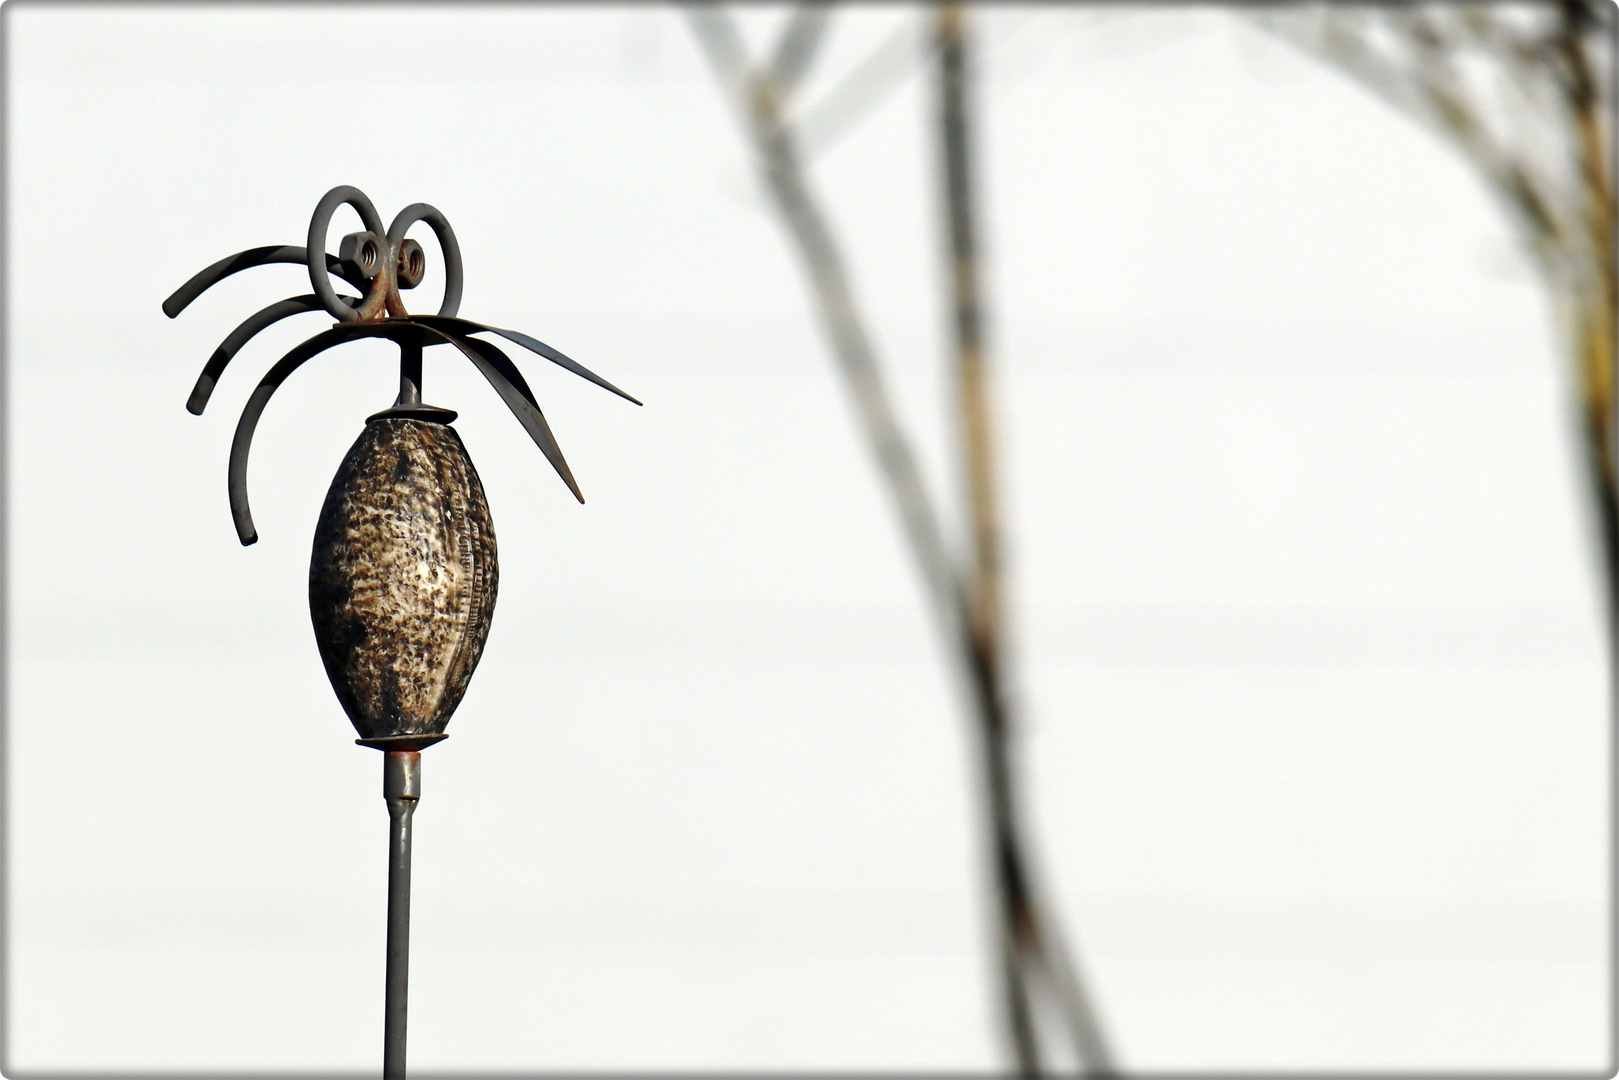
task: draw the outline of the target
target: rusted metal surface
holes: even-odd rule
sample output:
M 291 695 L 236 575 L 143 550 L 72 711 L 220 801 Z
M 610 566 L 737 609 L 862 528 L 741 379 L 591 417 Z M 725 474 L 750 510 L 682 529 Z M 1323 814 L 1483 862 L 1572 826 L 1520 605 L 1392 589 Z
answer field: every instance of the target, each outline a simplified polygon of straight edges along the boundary
M 370 421 L 345 458 L 331 484 L 316 530 L 309 574 L 309 605 L 320 655 L 338 698 L 361 738 L 440 734 L 459 704 L 485 645 L 498 590 L 498 561 L 494 530 L 482 486 L 457 432 L 447 424 L 385 414 Z
M 459 318 L 440 316 L 413 316 L 412 321 L 450 336 L 457 336 L 470 339 L 470 335 L 481 333 L 492 333 L 516 343 L 559 366 L 637 405 L 642 404 L 639 400 L 587 369 L 556 349 L 523 333 L 490 326 Z
M 245 406 L 232 441 L 228 473 L 228 489 L 230 506 L 240 540 L 245 546 L 256 542 L 257 536 L 248 501 L 246 481 L 251 444 L 259 418 L 275 391 L 288 376 L 313 357 L 338 344 L 368 336 L 389 338 L 401 344 L 401 386 L 412 380 L 418 402 L 420 393 L 420 371 L 411 369 L 410 342 L 419 340 L 425 344 L 450 344 L 465 355 L 488 380 L 581 503 L 585 501 L 530 389 L 512 360 L 487 341 L 443 332 L 422 319 L 390 319 L 377 322 L 341 325 L 315 336 L 289 352 L 263 377 Z

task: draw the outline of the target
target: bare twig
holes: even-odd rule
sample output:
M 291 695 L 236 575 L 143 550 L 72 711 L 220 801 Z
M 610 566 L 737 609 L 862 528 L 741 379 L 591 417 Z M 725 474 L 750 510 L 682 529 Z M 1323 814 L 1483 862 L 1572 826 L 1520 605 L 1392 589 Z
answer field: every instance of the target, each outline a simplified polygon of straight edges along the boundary
M 947 56 L 941 87 L 950 234 L 955 255 L 952 288 L 971 519 L 971 554 L 967 570 L 958 570 L 913 450 L 897 418 L 854 296 L 841 252 L 807 184 L 797 128 L 785 115 L 789 90 L 801 83 L 824 23 L 801 9 L 790 19 L 770 65 L 762 74 L 749 63 L 735 24 L 723 11 L 707 6 L 687 9 L 693 30 L 738 113 L 757 156 L 763 179 L 796 246 L 855 414 L 892 500 L 947 641 L 958 650 L 971 692 L 980 745 L 1008 1034 L 1021 1071 L 1035 1075 L 1042 1066 L 1033 997 L 1044 991 L 1070 1035 L 1081 1066 L 1097 1073 L 1111 1068 L 1109 1054 L 1091 1006 L 1050 915 L 1036 899 L 1017 817 L 1000 623 L 993 466 L 968 184 L 967 114 L 963 89 L 965 51 L 958 8 L 944 9 L 931 48 Z M 852 90 L 877 84 L 878 67 L 868 62 L 826 100 L 847 111 L 859 108 Z M 894 47 L 885 42 L 872 57 L 882 61 Z
M 1002 682 L 1002 648 L 997 515 L 988 381 L 984 354 L 971 195 L 966 96 L 967 52 L 964 14 L 956 3 L 942 3 L 937 14 L 939 114 L 947 231 L 950 253 L 950 305 L 954 335 L 961 446 L 969 517 L 967 589 L 969 623 L 967 637 L 978 679 L 985 789 L 994 855 L 996 899 L 1000 909 L 1003 993 L 1007 1012 L 1005 1023 L 1022 1072 L 1030 1076 L 1040 1071 L 1041 1057 L 1031 1006 L 1026 954 L 1039 940 L 1019 853 L 1008 727 Z
M 1616 263 L 1614 193 L 1610 166 L 1611 134 L 1604 122 L 1612 91 L 1597 78 L 1593 49 L 1611 50 L 1611 33 L 1593 0 L 1563 0 L 1553 5 L 1427 5 L 1420 7 L 1321 7 L 1255 14 L 1260 23 L 1288 41 L 1329 60 L 1391 103 L 1439 129 L 1473 163 L 1531 249 L 1559 310 L 1579 397 L 1587 470 L 1594 491 L 1610 614 L 1619 619 L 1619 503 L 1615 473 L 1615 309 L 1619 302 L 1619 267 Z M 1464 61 L 1493 70 L 1499 96 L 1490 100 L 1461 74 Z M 1513 101 L 1524 115 L 1515 129 L 1504 105 Z
M 795 122 L 803 159 L 807 161 L 819 156 L 854 128 L 931 59 L 931 41 L 927 47 L 918 43 L 915 25 L 907 20 L 899 25 L 815 103 L 804 108 Z
M 997 653 L 1001 636 L 1000 567 L 991 409 L 977 274 L 977 256 L 971 184 L 967 95 L 967 45 L 964 13 L 956 2 L 946 2 L 939 7 L 937 31 L 939 42 L 939 114 L 945 187 L 946 227 L 950 250 L 950 305 L 955 341 L 964 469 L 971 523 L 970 552 L 972 566 L 969 591 L 973 633 L 990 653 Z
M 874 112 L 913 77 L 928 68 L 937 59 L 938 35 L 919 34 L 914 22 L 902 21 L 814 103 L 802 106 L 792 119 L 801 162 L 808 163 L 821 156 Z M 1032 14 L 1017 22 L 1003 37 L 1012 35 L 1037 20 Z
M 1002 927 L 1002 959 L 1007 1032 L 1024 1073 L 1038 1073 L 1042 1062 L 1031 1006 L 1037 986 L 1043 986 L 1058 1008 L 1079 1062 L 1099 1072 L 1112 1068 L 1106 1045 L 1068 954 L 1034 898 L 1021 842 L 1012 747 L 1013 732 L 1006 703 L 1005 638 L 1000 586 L 1001 568 L 992 408 L 979 283 L 971 163 L 969 34 L 964 10 L 955 2 L 941 4 L 937 17 L 939 117 L 946 225 L 950 252 L 949 297 L 955 346 L 961 446 L 970 524 L 968 561 L 969 645 L 981 697 L 982 756 Z
M 1426 102 L 1426 114 L 1475 164 L 1535 253 L 1558 316 L 1576 390 L 1585 473 L 1599 549 L 1609 661 L 1610 709 L 1619 709 L 1619 489 L 1616 485 L 1615 384 L 1616 313 L 1619 309 L 1619 263 L 1612 167 L 1613 6 L 1593 0 L 1564 0 L 1531 6 L 1459 5 L 1459 35 L 1449 38 L 1438 28 L 1437 11 L 1395 13 L 1394 24 L 1412 50 L 1406 62 L 1377 57 L 1363 28 L 1345 21 L 1343 9 L 1317 10 L 1332 32 L 1312 38 L 1282 18 L 1264 21 L 1294 43 L 1313 49 L 1395 103 Z M 1474 61 L 1491 67 L 1525 115 L 1515 131 L 1499 106 L 1470 94 L 1458 73 L 1459 58 L 1470 50 Z M 1492 138 L 1485 133 L 1490 119 L 1508 122 L 1508 131 Z M 1619 964 L 1619 935 L 1610 935 L 1610 964 Z M 1619 862 L 1610 863 L 1609 888 L 1619 890 Z M 1610 813 L 1619 814 L 1619 790 L 1610 793 Z M 1609 722 L 1619 729 L 1619 711 Z
M 816 52 L 824 36 L 830 10 L 824 3 L 802 3 L 794 9 L 781 36 L 768 67 L 768 80 L 783 103 L 790 99 L 813 61 Z
M 791 132 L 782 123 L 779 102 L 770 84 L 749 69 L 735 25 L 725 13 L 707 6 L 688 10 L 692 27 L 723 83 L 733 87 L 750 139 L 760 153 L 763 176 L 797 245 L 827 333 L 862 430 L 889 491 L 899 509 L 904 532 L 940 616 L 959 621 L 966 606 L 961 587 L 948 554 L 942 530 L 911 445 L 899 424 L 850 286 L 840 251 L 806 186 Z
M 1448 133 L 1481 172 L 1492 195 L 1498 198 L 1543 261 L 1547 256 L 1546 246 L 1558 232 L 1557 222 L 1522 164 L 1515 161 L 1492 141 L 1486 130 L 1456 96 L 1455 88 L 1417 61 L 1387 54 L 1373 46 L 1365 27 L 1357 25 L 1354 9 L 1320 12 L 1312 28 L 1294 13 L 1261 12 L 1255 16 L 1258 22 L 1292 44 L 1319 55 L 1338 66 L 1395 107 Z

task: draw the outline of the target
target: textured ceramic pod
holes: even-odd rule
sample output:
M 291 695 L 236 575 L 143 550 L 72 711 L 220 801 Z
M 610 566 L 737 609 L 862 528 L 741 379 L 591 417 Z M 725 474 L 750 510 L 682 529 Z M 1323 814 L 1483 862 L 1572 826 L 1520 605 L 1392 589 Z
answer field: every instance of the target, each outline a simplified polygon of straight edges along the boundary
M 316 528 L 309 574 L 309 599 L 317 646 L 336 695 L 362 740 L 382 748 L 424 745 L 439 738 L 465 692 L 487 639 L 498 587 L 498 568 L 495 536 L 482 486 L 447 411 L 420 406 L 390 410 L 372 417 L 343 460 L 329 490 Z

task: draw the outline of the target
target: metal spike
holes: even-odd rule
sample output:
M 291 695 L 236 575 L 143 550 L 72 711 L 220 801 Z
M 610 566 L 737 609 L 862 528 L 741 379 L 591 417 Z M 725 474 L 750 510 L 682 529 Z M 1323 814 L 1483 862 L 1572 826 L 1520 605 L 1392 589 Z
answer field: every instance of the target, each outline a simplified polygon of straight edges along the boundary
M 473 333 L 484 332 L 498 334 L 528 349 L 573 373 L 639 406 L 643 403 L 559 351 L 525 334 L 493 327 L 463 319 L 446 319 L 436 316 L 412 316 L 413 319 L 426 325 L 445 324 L 445 328 L 464 337 Z
M 580 503 L 585 500 L 555 439 L 525 380 L 510 359 L 495 346 L 487 342 L 434 330 L 467 356 L 497 391 Z

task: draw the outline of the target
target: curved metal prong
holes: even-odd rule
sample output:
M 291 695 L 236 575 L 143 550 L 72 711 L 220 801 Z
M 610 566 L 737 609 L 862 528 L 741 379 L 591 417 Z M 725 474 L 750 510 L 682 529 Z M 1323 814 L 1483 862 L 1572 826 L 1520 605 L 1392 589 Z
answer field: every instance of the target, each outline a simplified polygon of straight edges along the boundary
M 286 354 L 262 379 L 251 395 L 239 420 L 231 446 L 228 474 L 228 488 L 230 507 L 240 541 L 246 547 L 258 539 L 249 508 L 246 484 L 247 465 L 254 431 L 264 408 L 275 391 L 290 374 L 311 358 L 332 347 L 361 337 L 374 336 L 397 338 L 403 333 L 416 333 L 405 326 L 373 323 L 358 326 L 346 325 L 327 330 L 307 340 Z
M 489 326 L 459 318 L 453 319 L 437 316 L 412 316 L 412 319 L 427 325 L 444 324 L 445 329 L 463 336 L 481 332 L 498 334 L 528 349 L 573 373 L 637 405 L 643 405 L 640 401 L 589 370 L 559 351 L 525 334 Z
M 167 317 L 174 318 L 204 291 L 225 278 L 245 269 L 272 263 L 307 264 L 307 252 L 304 246 L 266 246 L 246 250 L 218 261 L 196 274 L 163 302 L 162 308 Z M 326 257 L 328 270 L 358 288 L 365 289 L 369 284 L 362 279 L 357 281 L 349 275 L 341 261 L 328 253 Z
M 338 207 L 347 204 L 357 211 L 366 229 L 380 242 L 383 232 L 381 220 L 369 198 L 361 190 L 349 185 L 340 185 L 328 191 L 317 204 L 306 236 L 305 263 L 314 293 L 321 299 L 324 308 L 341 322 L 355 321 L 361 315 L 340 301 L 328 278 L 330 271 L 322 272 L 322 254 L 329 263 L 331 256 L 324 251 L 326 236 L 332 215 Z M 380 273 L 372 280 L 348 280 L 364 293 L 371 302 L 363 306 L 364 317 L 369 320 L 378 317 L 382 312 L 384 298 L 392 291 L 393 273 L 391 255 L 383 260 Z
M 511 360 L 493 344 L 426 326 L 430 332 L 442 337 L 468 357 L 496 390 L 579 502 L 584 503 L 584 498 L 540 409 L 523 377 Z
M 234 356 L 248 340 L 273 323 L 300 313 L 324 310 L 319 298 L 311 293 L 302 296 L 285 299 L 262 309 L 237 326 L 213 353 L 194 386 L 186 406 L 193 415 L 202 414 L 220 375 Z M 356 306 L 361 302 L 359 297 L 339 297 L 352 306 Z

